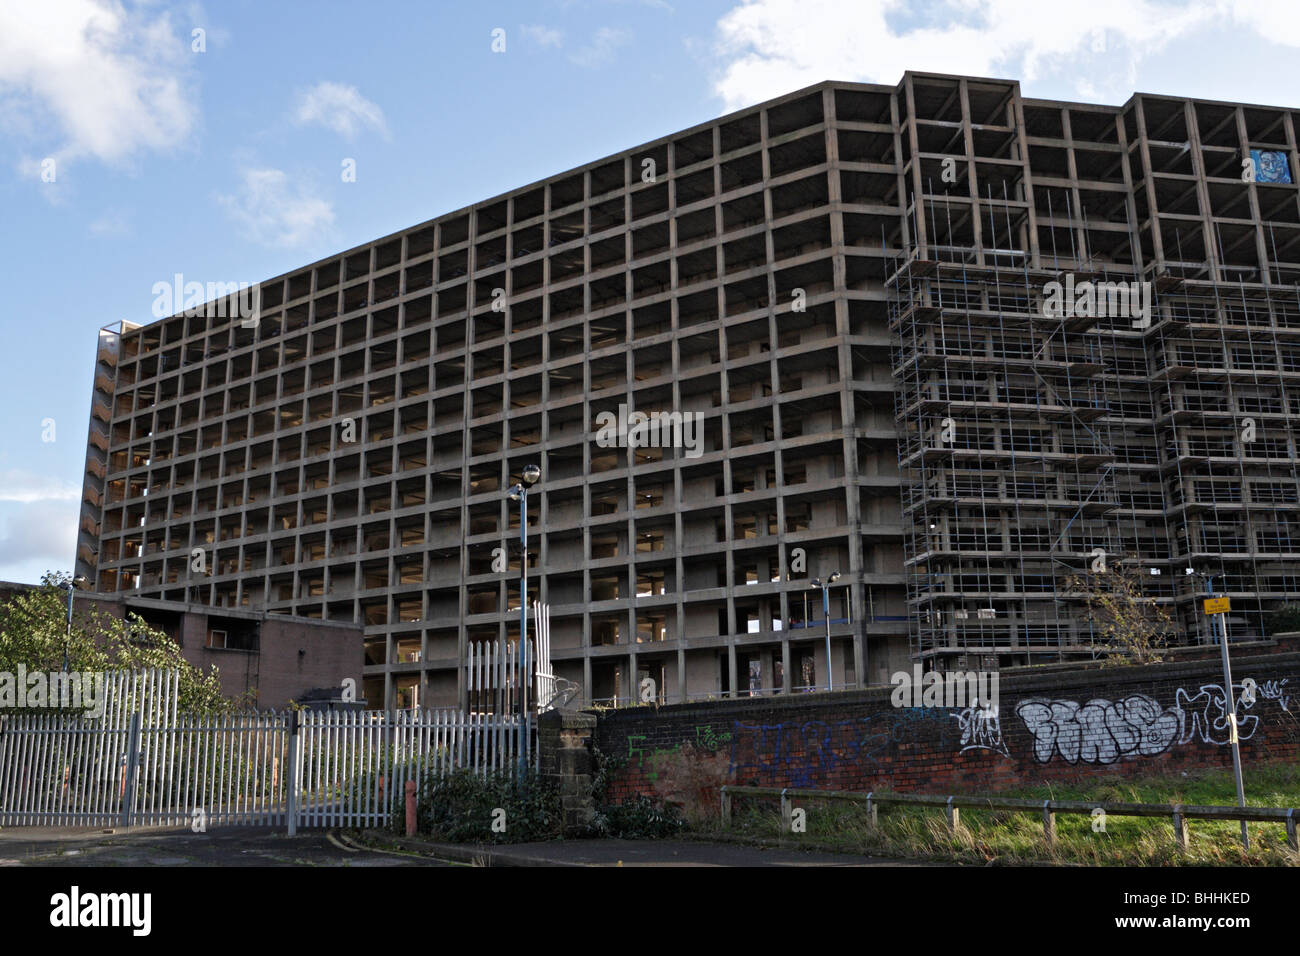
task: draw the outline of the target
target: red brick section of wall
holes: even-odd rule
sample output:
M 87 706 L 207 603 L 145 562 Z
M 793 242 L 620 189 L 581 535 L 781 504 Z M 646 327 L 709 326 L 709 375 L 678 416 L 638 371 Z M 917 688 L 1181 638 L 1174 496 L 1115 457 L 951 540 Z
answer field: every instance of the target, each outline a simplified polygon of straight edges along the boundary
M 894 708 L 888 688 L 827 694 L 790 695 L 602 712 L 594 742 L 613 767 L 606 796 L 616 802 L 642 792 L 683 804 L 707 805 L 722 784 L 930 793 L 998 791 L 1053 780 L 1107 779 L 1231 766 L 1228 723 L 1223 709 L 1222 672 L 1217 657 L 1144 666 L 1007 671 L 1000 676 L 997 719 L 982 716 L 975 708 Z M 1245 769 L 1264 761 L 1296 760 L 1300 749 L 1300 652 L 1290 643 L 1252 646 L 1234 652 L 1233 679 L 1238 698 L 1247 679 L 1254 681 L 1254 703 L 1237 702 Z
M 351 678 L 360 691 L 364 653 L 364 632 L 359 626 L 274 615 L 242 615 L 250 620 L 259 620 L 258 651 L 215 649 L 206 647 L 210 624 L 209 609 L 154 601 L 155 606 L 178 614 L 178 633 L 171 635 L 180 642 L 183 658 L 205 672 L 214 664 L 218 669 L 222 695 L 234 698 L 254 690 L 253 705 L 265 709 L 281 709 L 314 688 L 341 688 L 344 679 Z M 90 609 L 122 619 L 131 609 L 114 596 L 77 595 L 76 612 L 83 613 Z M 228 612 L 213 608 L 211 614 L 217 617 Z

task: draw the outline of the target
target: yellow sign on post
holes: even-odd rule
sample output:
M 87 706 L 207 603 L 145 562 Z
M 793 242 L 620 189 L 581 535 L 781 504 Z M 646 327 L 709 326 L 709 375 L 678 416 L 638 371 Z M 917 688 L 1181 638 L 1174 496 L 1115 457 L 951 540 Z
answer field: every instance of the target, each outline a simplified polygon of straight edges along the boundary
M 1203 600 L 1204 612 L 1208 615 L 1212 615 L 1226 613 L 1230 611 L 1230 599 L 1226 597 L 1220 598 L 1209 598 Z

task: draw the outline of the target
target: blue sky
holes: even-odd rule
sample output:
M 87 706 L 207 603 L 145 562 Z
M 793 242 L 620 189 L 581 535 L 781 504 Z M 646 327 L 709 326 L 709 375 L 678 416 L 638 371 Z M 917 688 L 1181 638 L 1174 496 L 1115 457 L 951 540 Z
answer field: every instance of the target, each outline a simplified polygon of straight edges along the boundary
M 0 372 L 0 579 L 26 581 L 72 563 L 97 329 L 120 320 L 150 322 L 154 284 L 180 273 L 190 280 L 255 282 L 529 182 L 823 79 L 896 83 L 906 68 L 1019 78 L 1027 96 L 1121 103 L 1135 90 L 1300 107 L 1293 70 L 1300 44 L 1300 4 L 1223 1 L 1050 3 L 998 0 L 904 3 L 879 0 L 537 0 L 529 2 L 210 2 L 205 4 L 87 0 L 0 0 L 0 320 L 4 333 Z M 356 182 L 342 182 L 342 163 L 355 160 Z M 505 51 L 493 52 L 494 30 L 504 31 Z

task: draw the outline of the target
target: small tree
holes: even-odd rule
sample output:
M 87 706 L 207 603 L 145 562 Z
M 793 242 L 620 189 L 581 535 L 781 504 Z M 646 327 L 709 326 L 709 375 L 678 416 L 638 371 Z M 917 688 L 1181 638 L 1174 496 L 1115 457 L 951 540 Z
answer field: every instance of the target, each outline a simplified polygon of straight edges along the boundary
M 1145 593 L 1141 566 L 1130 561 L 1120 561 L 1106 569 L 1072 576 L 1069 581 L 1069 588 L 1082 596 L 1086 609 L 1086 620 L 1093 625 L 1094 651 L 1104 652 L 1103 662 L 1110 665 L 1158 663 L 1163 659 L 1163 649 L 1177 629 L 1175 621 L 1167 608 Z
M 1267 613 L 1265 617 L 1265 624 L 1266 632 L 1271 635 L 1280 633 L 1300 631 L 1300 603 L 1291 602 L 1282 605 Z
M 184 658 L 178 644 L 135 614 L 128 614 L 125 620 L 97 610 L 74 609 L 71 631 L 67 630 L 65 585 L 71 576 L 64 573 L 46 572 L 39 587 L 17 595 L 0 607 L 0 671 L 16 673 L 20 665 L 31 671 L 55 672 L 62 669 L 66 652 L 69 670 L 81 672 L 156 668 L 179 671 L 179 708 L 192 713 L 222 713 L 240 708 L 246 700 L 223 697 L 216 667 L 203 672 Z

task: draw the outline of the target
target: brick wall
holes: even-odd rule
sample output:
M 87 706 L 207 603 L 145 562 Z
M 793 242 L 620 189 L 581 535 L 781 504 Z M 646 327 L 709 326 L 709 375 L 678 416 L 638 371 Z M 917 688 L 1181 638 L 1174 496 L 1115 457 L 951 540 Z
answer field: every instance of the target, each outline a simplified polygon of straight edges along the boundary
M 205 673 L 214 664 L 218 669 L 222 695 L 235 698 L 253 690 L 253 705 L 262 709 L 281 709 L 314 688 L 340 688 L 344 679 L 351 678 L 360 693 L 364 651 L 363 629 L 359 626 L 342 622 L 314 620 L 242 610 L 210 609 L 195 605 L 156 601 L 129 607 L 117 596 L 79 593 L 75 600 L 78 615 L 93 610 L 122 619 L 130 612 L 141 613 L 147 620 L 157 612 L 166 612 L 176 619 L 173 626 L 158 626 L 180 644 L 183 657 Z M 212 617 L 244 619 L 258 628 L 257 651 L 216 649 L 206 647 Z
M 1104 668 L 1056 667 L 1002 673 L 996 719 L 983 718 L 975 708 L 893 707 L 890 687 L 830 694 L 789 695 L 602 712 L 594 738 L 597 748 L 615 764 L 607 794 L 616 800 L 644 792 L 690 806 L 716 806 L 716 790 L 722 783 L 923 793 L 995 791 L 1052 780 L 1125 777 L 1231 766 L 1228 728 L 1221 702 L 1222 673 L 1217 654 L 1203 658 L 1141 667 Z M 1300 655 L 1294 642 L 1267 642 L 1233 650 L 1233 679 L 1238 697 L 1247 678 L 1256 683 L 1254 704 L 1237 703 L 1245 767 L 1262 761 L 1295 760 L 1300 752 Z

